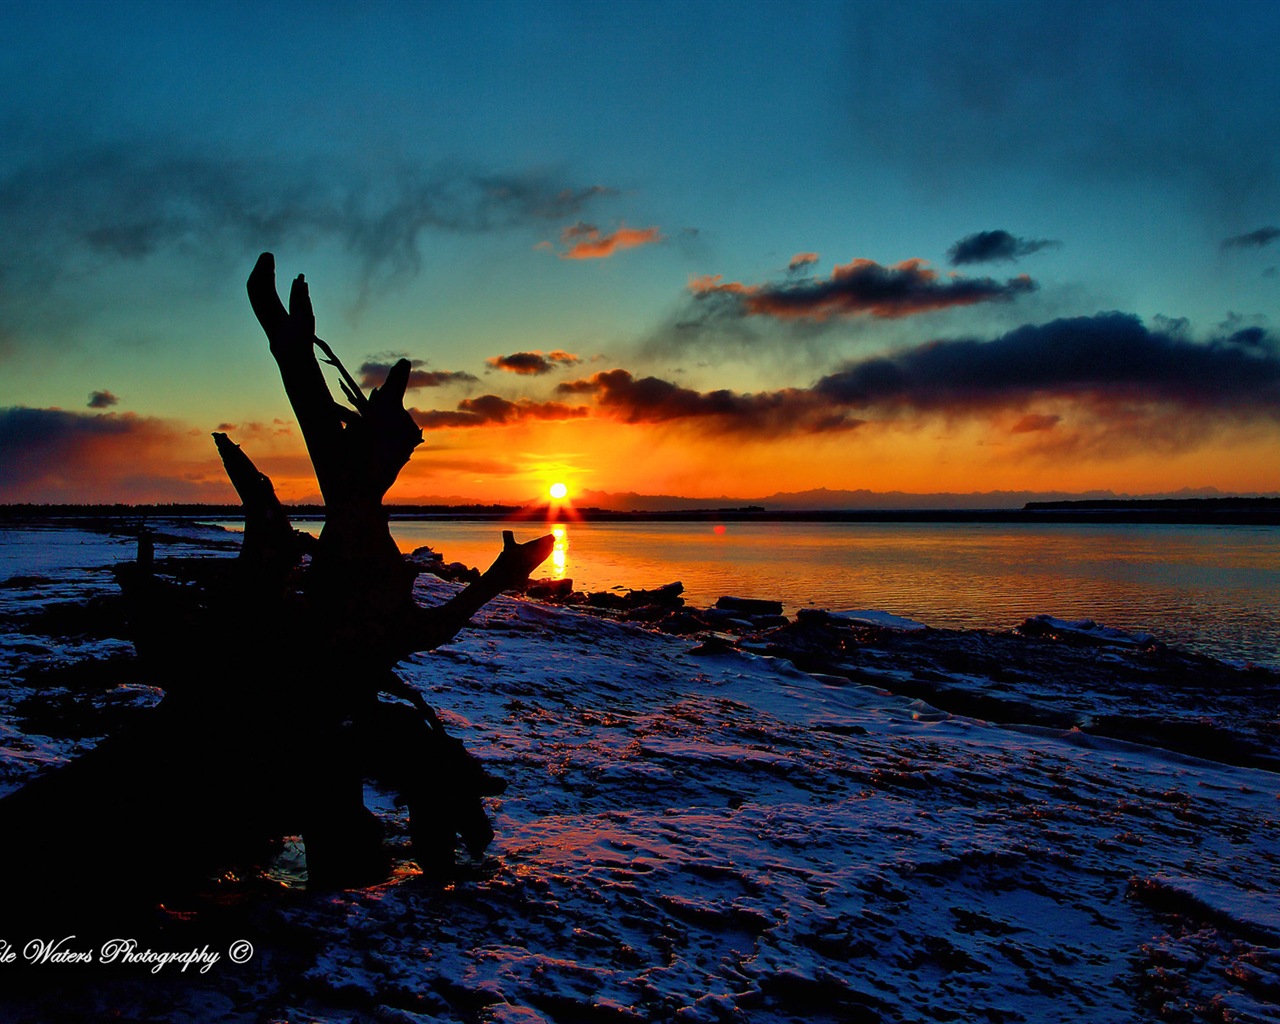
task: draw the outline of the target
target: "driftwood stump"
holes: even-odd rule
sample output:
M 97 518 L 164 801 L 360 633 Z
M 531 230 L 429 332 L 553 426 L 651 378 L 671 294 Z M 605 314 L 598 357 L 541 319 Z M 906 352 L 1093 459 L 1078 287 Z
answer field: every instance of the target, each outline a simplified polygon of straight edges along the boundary
M 383 497 L 423 436 L 403 404 L 410 363 L 396 363 L 383 386 L 366 396 L 327 344 L 318 338 L 307 286 L 301 275 L 292 284 L 287 311 L 276 292 L 273 256 L 262 254 L 248 280 L 250 303 L 266 335 L 304 438 L 327 509 L 318 541 L 293 529 L 270 481 L 224 433 L 213 437 L 244 508 L 246 533 L 236 560 L 211 559 L 199 568 L 200 585 L 180 584 L 156 574 L 146 541 L 140 540 L 138 560 L 117 574 L 128 607 L 139 665 L 166 696 L 130 729 L 107 739 L 87 755 L 0 800 L 0 875 L 9 891 L 11 920 L 22 903 L 42 922 L 58 912 L 159 900 L 214 873 L 261 862 L 272 842 L 285 835 L 303 835 L 311 884 L 350 886 L 384 878 L 389 867 L 378 820 L 363 804 L 363 779 L 372 778 L 397 792 L 410 808 L 413 854 L 427 874 L 450 875 L 458 841 L 477 856 L 493 837 L 480 798 L 502 789 L 445 729 L 424 699 L 394 675 L 397 661 L 448 641 L 494 595 L 523 583 L 553 549 L 550 535 L 520 545 L 505 531 L 501 551 L 488 571 L 445 604 L 425 609 L 413 601 L 414 571 L 391 538 Z M 348 406 L 335 402 L 326 384 L 316 351 L 339 372 Z

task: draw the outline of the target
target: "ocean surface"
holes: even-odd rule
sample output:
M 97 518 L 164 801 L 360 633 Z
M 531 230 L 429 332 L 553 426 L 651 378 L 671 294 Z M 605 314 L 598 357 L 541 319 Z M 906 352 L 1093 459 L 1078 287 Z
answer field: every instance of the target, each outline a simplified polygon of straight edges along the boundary
M 1269 526 L 933 524 L 636 522 L 622 523 L 513 524 L 519 541 L 550 529 L 557 537 L 556 551 L 536 575 L 571 579 L 578 590 L 647 589 L 680 580 L 689 604 L 708 607 L 723 595 L 781 600 L 788 614 L 806 606 L 831 610 L 880 609 L 937 627 L 1010 628 L 1037 614 L 1093 620 L 1230 660 L 1280 665 L 1280 528 Z M 427 544 L 450 560 L 486 568 L 500 549 L 503 522 L 392 520 L 392 533 L 405 552 Z

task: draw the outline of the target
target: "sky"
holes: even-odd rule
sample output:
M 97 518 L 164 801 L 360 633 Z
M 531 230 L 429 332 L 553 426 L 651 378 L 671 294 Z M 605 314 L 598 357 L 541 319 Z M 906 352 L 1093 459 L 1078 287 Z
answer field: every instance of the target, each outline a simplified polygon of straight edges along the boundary
M 581 500 L 607 493 L 753 497 L 818 489 L 929 492 L 1280 492 L 1280 120 L 1280 5 L 1268 3 L 993 2 L 81 3 L 0 1 L 6 39 L 0 66 L 0 502 L 234 501 L 209 433 L 225 430 L 293 502 L 318 497 L 307 456 L 243 284 L 260 251 L 275 253 L 281 285 L 305 273 L 321 336 L 368 388 L 400 357 L 415 366 L 406 400 L 425 436 L 388 500 L 527 501 L 560 480 Z

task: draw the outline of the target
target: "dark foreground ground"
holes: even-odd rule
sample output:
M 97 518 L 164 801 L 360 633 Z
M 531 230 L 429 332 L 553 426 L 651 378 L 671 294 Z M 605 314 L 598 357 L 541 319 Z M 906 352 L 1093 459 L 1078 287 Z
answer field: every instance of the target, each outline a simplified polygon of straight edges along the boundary
M 510 788 L 490 804 L 498 835 L 489 856 L 453 885 L 427 885 L 408 860 L 405 816 L 383 793 L 367 792 L 403 857 L 396 876 L 380 887 L 334 892 L 306 888 L 304 846 L 292 838 L 267 878 L 211 881 L 200 900 L 158 913 L 134 962 L 82 970 L 28 968 L 20 991 L 0 961 L 0 1019 L 18 1021 L 713 1021 L 1280 1021 L 1280 788 L 1276 784 L 1279 687 L 1274 672 L 1218 663 L 1095 627 L 1038 620 L 1006 633 L 905 629 L 818 613 L 783 620 L 766 606 L 684 609 L 673 588 L 648 594 L 570 599 L 569 606 L 502 597 L 456 643 L 403 664 L 403 676 Z M 156 703 L 162 691 L 138 680 L 108 565 L 130 555 L 130 542 L 66 529 L 39 537 L 7 536 L 9 554 L 30 542 L 22 567 L 0 580 L 0 787 L 9 790 L 66 760 Z M 8 934 L 0 916 L 0 936 L 22 960 L 27 943 L 64 937 Z M 422 576 L 421 599 L 442 601 L 455 584 Z M 174 541 L 160 553 L 187 557 L 198 549 Z M 205 955 L 187 969 L 162 954 Z

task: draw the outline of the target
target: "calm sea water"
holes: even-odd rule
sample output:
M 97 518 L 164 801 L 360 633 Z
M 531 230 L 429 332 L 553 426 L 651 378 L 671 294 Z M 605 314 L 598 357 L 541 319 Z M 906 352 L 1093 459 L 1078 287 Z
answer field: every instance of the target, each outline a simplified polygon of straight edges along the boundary
M 1280 665 L 1280 528 L 1208 526 L 793 523 L 556 523 L 557 546 L 554 555 L 535 576 L 570 577 L 578 590 L 647 589 L 680 579 L 690 604 L 705 607 L 723 595 L 781 600 L 790 614 L 803 607 L 884 610 L 939 627 L 1012 627 L 1031 615 L 1046 613 L 1069 619 L 1088 618 L 1233 660 Z M 391 530 L 404 551 L 428 544 L 448 559 L 486 568 L 500 550 L 503 524 L 494 522 L 395 521 Z M 546 531 L 536 524 L 515 524 L 518 541 Z

